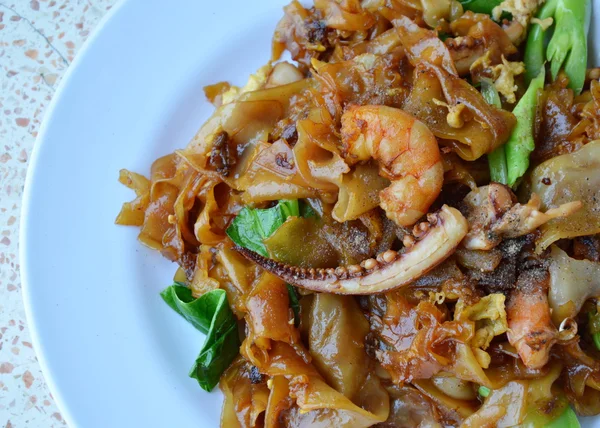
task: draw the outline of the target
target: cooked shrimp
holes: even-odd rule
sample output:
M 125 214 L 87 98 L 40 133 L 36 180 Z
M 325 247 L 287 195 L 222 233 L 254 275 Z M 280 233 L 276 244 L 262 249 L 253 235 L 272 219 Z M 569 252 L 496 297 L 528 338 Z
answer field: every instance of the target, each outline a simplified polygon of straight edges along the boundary
M 342 139 L 347 162 L 352 163 L 374 159 L 379 162 L 380 174 L 390 180 L 392 184 L 380 192 L 380 205 L 391 220 L 402 226 L 410 226 L 426 213 L 441 191 L 444 172 L 440 152 L 436 138 L 426 125 L 400 109 L 384 106 L 361 106 L 349 108 L 342 116 Z
M 390 107 L 368 105 L 370 106 L 351 107 L 343 114 L 341 134 L 346 161 L 351 164 L 372 159 L 379 161 L 379 174 L 389 179 L 392 183 L 380 193 L 380 205 L 392 221 L 402 226 L 411 226 L 428 212 L 429 208 L 441 191 L 444 172 L 437 140 L 427 126 L 402 110 Z M 403 240 L 404 248 L 401 254 L 391 250 L 381 253 L 375 258 L 364 260 L 360 265 L 342 266 L 326 269 L 306 268 L 284 264 L 267 258 L 246 248 L 235 247 L 247 258 L 289 283 L 315 291 L 345 294 L 370 294 L 382 292 L 409 284 L 429 271 L 449 257 L 467 234 L 469 224 L 457 209 L 445 205 L 437 212 L 427 214 L 427 220 L 414 226 L 412 233 L 407 234 Z
M 528 367 L 536 369 L 544 366 L 548 361 L 551 347 L 558 341 L 558 332 L 552 322 L 548 301 L 549 273 L 543 269 L 534 269 L 522 273 L 517 280 L 516 288 L 512 291 L 506 307 L 508 324 L 509 329 L 507 335 L 509 341 L 516 349 L 524 364 Z

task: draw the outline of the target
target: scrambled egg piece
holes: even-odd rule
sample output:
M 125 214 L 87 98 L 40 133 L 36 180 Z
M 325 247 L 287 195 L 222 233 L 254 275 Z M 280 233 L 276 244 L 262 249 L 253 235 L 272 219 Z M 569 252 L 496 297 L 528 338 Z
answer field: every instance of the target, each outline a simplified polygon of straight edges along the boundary
M 484 55 L 476 59 L 470 67 L 470 71 L 472 71 L 478 68 L 485 69 L 491 66 L 491 59 L 490 57 L 492 52 L 491 50 L 487 50 Z
M 480 366 L 487 369 L 491 363 L 491 356 L 485 351 L 479 348 L 473 347 L 472 350 L 475 358 Z
M 253 74 L 249 78 L 245 86 L 241 88 L 237 86 L 231 86 L 230 89 L 223 93 L 222 100 L 222 104 L 226 104 L 236 100 L 244 93 L 254 91 L 262 88 L 265 84 L 273 68 L 272 64 L 269 63 L 261 67 Z
M 446 298 L 446 296 L 444 292 L 429 292 L 429 301 L 434 304 L 443 304 Z
M 467 307 L 461 299 L 457 302 L 455 310 L 455 320 L 467 320 L 474 321 L 476 326 L 476 331 L 471 343 L 471 347 L 485 349 L 488 347 L 495 336 L 505 333 L 508 329 L 507 316 L 505 309 L 505 295 L 498 293 L 489 295 L 484 297 L 475 304 Z
M 491 69 L 494 74 L 494 86 L 506 99 L 510 103 L 515 103 L 516 101 L 515 93 L 518 88 L 514 81 L 515 76 L 525 72 L 525 67 L 523 62 L 511 62 L 506 60 L 503 55 L 502 59 L 503 63 L 492 67 Z
M 494 8 L 492 13 L 494 20 L 499 21 L 503 12 L 507 12 L 512 14 L 514 20 L 520 23 L 526 29 L 531 18 L 539 7 L 546 1 L 544 0 L 504 0 L 500 5 Z

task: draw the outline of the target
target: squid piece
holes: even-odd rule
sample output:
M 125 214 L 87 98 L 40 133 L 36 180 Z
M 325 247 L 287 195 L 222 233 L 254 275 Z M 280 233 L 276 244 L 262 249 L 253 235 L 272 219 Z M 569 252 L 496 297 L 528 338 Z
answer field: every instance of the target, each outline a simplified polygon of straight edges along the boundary
M 540 226 L 555 218 L 564 218 L 574 213 L 582 207 L 582 203 L 578 201 L 568 202 L 545 212 L 540 211 L 541 199 L 533 193 L 528 203 L 524 205 L 517 202 L 515 196 L 509 188 L 496 182 L 489 185 L 481 187 L 469 193 L 463 201 L 463 211 L 467 217 L 471 229 L 461 245 L 470 250 L 490 250 L 495 247 L 505 238 L 515 238 L 532 232 Z
M 467 233 L 468 225 L 465 219 L 458 210 L 444 205 L 437 213 L 428 215 L 428 222 L 421 223 L 414 228 L 413 235 L 407 235 L 404 240 L 407 251 L 400 253 L 389 250 L 378 255 L 376 259 L 365 260 L 359 265 L 326 269 L 303 268 L 287 265 L 264 257 L 246 248 L 236 247 L 238 251 L 250 260 L 287 282 L 313 291 L 355 295 L 379 293 L 409 284 L 435 267 L 451 255 Z
M 525 235 L 532 232 L 540 226 L 555 218 L 562 218 L 567 217 L 580 209 L 583 205 L 580 200 L 563 204 L 556 208 L 548 209 L 545 213 L 540 211 L 541 199 L 533 193 L 528 203 L 524 205 L 520 204 L 515 205 L 502 217 L 501 221 L 492 227 L 492 231 L 497 234 L 507 238 L 513 238 Z
M 506 308 L 509 329 L 507 335 L 510 344 L 514 346 L 523 362 L 528 368 L 537 369 L 542 367 L 548 362 L 551 348 L 558 340 L 559 336 L 557 329 L 552 322 L 548 300 L 548 292 L 550 277 L 546 269 L 534 269 L 522 273 L 518 278 L 515 290 L 510 295 Z
M 467 218 L 469 225 L 469 231 L 461 246 L 469 250 L 490 250 L 496 246 L 501 242 L 501 237 L 491 234 L 490 231 L 491 226 L 499 221 L 502 217 L 516 202 L 516 198 L 509 188 L 500 184 L 494 183 L 489 185 L 480 187 L 470 192 L 464 199 L 462 203 L 462 212 Z

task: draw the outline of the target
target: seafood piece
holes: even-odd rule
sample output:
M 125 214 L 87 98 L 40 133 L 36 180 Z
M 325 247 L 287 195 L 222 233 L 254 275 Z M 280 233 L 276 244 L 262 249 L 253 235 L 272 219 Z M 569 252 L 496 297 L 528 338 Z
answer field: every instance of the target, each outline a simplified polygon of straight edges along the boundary
M 400 253 L 389 250 L 378 255 L 376 259 L 365 260 L 359 265 L 326 269 L 304 268 L 284 264 L 264 257 L 246 248 L 236 247 L 237 251 L 263 268 L 289 283 L 315 291 L 354 295 L 378 293 L 406 285 L 410 283 L 435 267 L 451 255 L 467 233 L 468 225 L 465 219 L 458 210 L 444 205 L 440 211 L 428 215 L 429 222 L 420 223 L 414 227 L 413 234 L 405 237 L 406 252 Z
M 563 218 L 568 216 L 580 209 L 583 205 L 580 200 L 563 204 L 556 208 L 549 209 L 545 213 L 540 211 L 541 199 L 533 193 L 528 203 L 524 205 L 520 204 L 516 204 L 502 217 L 501 221 L 492 227 L 492 232 L 507 238 L 513 238 L 525 235 L 532 232 L 538 227 L 555 218 Z
M 470 192 L 463 200 L 461 210 L 467 218 L 469 225 L 469 231 L 465 239 L 461 245 L 470 250 L 489 250 L 498 245 L 502 241 L 501 237 L 491 234 L 490 230 L 493 225 L 500 221 L 502 217 L 516 202 L 516 198 L 509 188 L 497 183 L 493 183 L 489 185 L 480 187 Z
M 440 193 L 444 174 L 439 148 L 435 137 L 424 124 L 402 110 L 383 106 L 349 107 L 342 117 L 342 141 L 346 162 L 352 164 L 373 159 L 379 162 L 379 173 L 390 180 L 391 184 L 380 192 L 380 205 L 392 221 L 401 226 L 410 226 L 423 216 Z M 468 224 L 460 212 L 445 205 L 437 214 L 428 214 L 428 221 L 415 226 L 412 234 L 404 237 L 405 251 L 400 254 L 390 250 L 378 255 L 376 259 L 368 259 L 357 265 L 327 269 L 307 269 L 289 265 L 265 258 L 245 248 L 236 248 L 246 257 L 289 283 L 312 290 L 344 294 L 368 294 L 380 292 L 405 285 L 420 277 L 450 256 L 467 232 Z
M 540 226 L 555 218 L 565 217 L 577 211 L 583 205 L 578 201 L 570 202 L 548 210 L 544 213 L 540 211 L 541 199 L 533 193 L 528 203 L 524 205 L 517 202 L 516 198 L 509 188 L 497 182 L 481 187 L 469 193 L 463 201 L 462 210 L 468 220 L 470 229 L 461 246 L 471 250 L 490 250 L 495 247 L 505 238 L 515 238 L 532 232 Z
M 558 341 L 558 332 L 551 320 L 550 308 L 548 304 L 548 292 L 550 277 L 546 269 L 534 269 L 523 272 L 518 278 L 516 287 L 509 297 L 506 308 L 509 329 L 507 335 L 509 342 L 516 348 L 519 355 L 525 365 L 530 368 L 537 369 L 543 367 L 548 361 L 551 347 Z
M 430 206 L 440 193 L 443 182 L 443 166 L 437 140 L 427 126 L 402 110 L 384 106 L 361 106 L 349 108 L 342 117 L 342 140 L 346 160 L 349 164 L 376 159 L 379 163 L 380 175 L 390 179 L 391 185 L 380 192 L 380 206 L 385 210 L 388 217 L 400 226 L 411 226 L 428 211 Z

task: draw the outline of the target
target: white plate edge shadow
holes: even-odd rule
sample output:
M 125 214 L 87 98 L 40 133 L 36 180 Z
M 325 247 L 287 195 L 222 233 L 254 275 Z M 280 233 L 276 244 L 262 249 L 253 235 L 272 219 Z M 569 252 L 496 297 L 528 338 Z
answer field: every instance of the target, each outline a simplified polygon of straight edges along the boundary
M 67 87 L 72 76 L 79 64 L 83 62 L 108 22 L 118 13 L 129 0 L 119 0 L 102 19 L 85 43 L 65 74 L 48 108 L 39 132 L 30 160 L 22 200 L 19 255 L 23 298 L 27 319 L 34 347 L 48 386 L 66 421 L 73 426 L 71 412 L 60 389 L 56 387 L 54 377 L 46 362 L 41 339 L 36 326 L 39 321 L 32 309 L 31 298 L 31 289 L 28 285 L 28 275 L 27 271 L 30 265 L 27 246 L 28 236 L 27 228 L 32 189 L 39 160 L 40 148 L 45 139 L 48 127 L 52 120 L 56 107 L 61 102 L 63 89 Z M 600 42 L 600 28 L 594 28 L 595 36 L 589 35 L 594 43 L 589 46 L 598 48 L 591 57 L 595 58 L 596 63 L 600 65 L 600 51 L 598 50 Z M 595 0 L 594 16 L 598 15 L 600 8 L 600 0 Z

